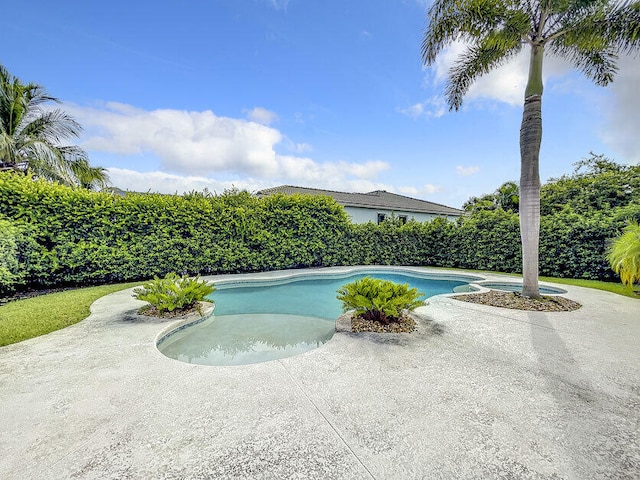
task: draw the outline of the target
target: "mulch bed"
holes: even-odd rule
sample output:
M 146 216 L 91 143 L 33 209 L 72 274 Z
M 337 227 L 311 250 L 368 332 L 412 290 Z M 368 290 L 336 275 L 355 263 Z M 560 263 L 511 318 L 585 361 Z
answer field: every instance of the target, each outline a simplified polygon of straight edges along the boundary
M 560 296 L 543 296 L 538 299 L 523 297 L 519 292 L 508 292 L 493 290 L 488 291 L 490 292 L 460 295 L 450 297 L 455 299 L 467 302 L 505 308 L 532 311 L 555 312 L 564 311 L 573 311 L 580 308 L 581 304 Z
M 402 315 L 397 322 L 391 322 L 387 325 L 374 321 L 364 319 L 360 317 L 351 317 L 351 328 L 352 332 L 396 333 L 408 333 L 414 331 L 416 327 L 416 323 L 412 318 L 407 315 Z
M 185 316 L 191 313 L 197 312 L 198 310 L 196 306 L 194 306 L 184 309 L 177 309 L 173 311 L 169 311 L 161 312 L 156 308 L 152 306 L 147 307 L 149 308 L 144 308 L 137 313 L 147 316 L 167 319 L 171 319 Z

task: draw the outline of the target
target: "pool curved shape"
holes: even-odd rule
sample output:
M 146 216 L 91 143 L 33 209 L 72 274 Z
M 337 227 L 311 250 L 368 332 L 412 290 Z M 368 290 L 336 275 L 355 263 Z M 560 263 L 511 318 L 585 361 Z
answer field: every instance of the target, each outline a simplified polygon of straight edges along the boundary
M 208 297 L 216 303 L 214 315 L 179 327 L 161 336 L 157 343 L 158 349 L 166 356 L 184 362 L 205 365 L 239 365 L 264 362 L 292 356 L 320 347 L 332 337 L 335 331 L 335 321 L 342 312 L 340 302 L 336 299 L 337 290 L 343 285 L 364 276 L 371 276 L 400 283 L 406 283 L 424 293 L 423 299 L 439 294 L 450 293 L 482 278 L 469 275 L 426 273 L 411 269 L 370 267 L 323 272 L 317 270 L 289 272 L 274 272 L 267 278 L 263 275 L 215 280 L 216 291 Z

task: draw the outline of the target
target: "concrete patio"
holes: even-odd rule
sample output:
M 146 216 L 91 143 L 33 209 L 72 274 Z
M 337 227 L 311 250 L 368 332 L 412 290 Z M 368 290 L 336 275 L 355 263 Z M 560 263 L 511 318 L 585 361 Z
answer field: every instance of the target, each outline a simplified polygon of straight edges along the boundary
M 141 318 L 134 313 L 140 304 L 127 289 L 95 301 L 90 317 L 72 327 L 0 349 L 0 479 L 203 479 L 214 478 L 263 479 L 487 479 L 491 478 L 544 479 L 640 478 L 640 301 L 600 291 L 562 286 L 584 307 L 574 312 L 550 313 L 516 311 L 471 304 L 438 295 L 418 310 L 424 318 L 416 333 L 392 335 L 336 333 L 328 343 L 305 354 L 270 362 L 245 366 L 219 367 L 186 364 L 164 357 L 154 343 L 169 322 Z M 510 277 L 482 275 L 488 279 L 502 281 Z

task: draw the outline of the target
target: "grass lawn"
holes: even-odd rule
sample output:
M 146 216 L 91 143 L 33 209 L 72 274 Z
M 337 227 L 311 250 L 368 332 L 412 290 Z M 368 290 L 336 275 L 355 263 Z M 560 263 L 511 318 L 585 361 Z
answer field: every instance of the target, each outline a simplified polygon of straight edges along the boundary
M 602 290 L 640 300 L 640 295 L 634 291 L 634 289 L 626 286 L 619 282 L 607 282 L 594 280 L 578 279 L 560 278 L 540 276 L 538 281 L 544 282 L 571 285 Z M 496 272 L 492 271 L 467 269 L 466 271 L 480 273 L 522 277 L 522 275 L 517 273 Z M 432 268 L 454 271 L 459 270 L 454 268 L 449 268 L 429 267 Z
M 577 286 L 602 290 L 640 300 L 640 295 L 634 292 L 633 288 L 626 286 L 621 283 L 606 282 L 593 280 L 579 279 L 571 279 L 547 277 L 539 277 L 540 281 L 552 283 L 572 285 Z
M 89 306 L 96 300 L 105 295 L 141 284 L 141 281 L 127 284 L 106 285 L 76 289 L 44 295 L 27 299 L 10 302 L 0 307 L 0 346 L 7 345 L 48 333 L 76 323 L 90 315 Z

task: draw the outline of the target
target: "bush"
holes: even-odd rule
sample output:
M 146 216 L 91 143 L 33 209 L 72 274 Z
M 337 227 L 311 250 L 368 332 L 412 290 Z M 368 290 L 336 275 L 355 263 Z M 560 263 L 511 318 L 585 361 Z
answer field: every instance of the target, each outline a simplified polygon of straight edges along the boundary
M 350 224 L 344 209 L 328 196 L 276 195 L 258 198 L 246 192 L 229 191 L 217 196 L 193 193 L 185 195 L 128 194 L 124 197 L 70 188 L 9 173 L 0 173 L 0 216 L 12 225 L 0 231 L 0 289 L 31 288 L 98 284 L 143 280 L 173 272 L 192 275 L 230 273 L 341 265 L 415 265 L 489 270 L 517 273 L 521 271 L 521 253 L 518 215 L 498 208 L 490 211 L 477 210 L 453 223 L 441 218 L 425 223 L 388 221 L 379 224 Z M 540 275 L 606 280 L 616 279 L 605 258 L 607 244 L 619 234 L 629 220 L 640 220 L 640 205 L 633 203 L 626 206 L 614 204 L 605 210 L 588 209 L 581 212 L 569 206 L 541 217 L 540 258 Z M 634 183 L 630 180 L 628 191 L 636 192 Z
M 386 325 L 399 319 L 402 309 L 412 310 L 423 304 L 419 297 L 423 295 L 415 288 L 410 288 L 408 284 L 398 284 L 390 281 L 377 279 L 368 276 L 347 284 L 339 289 L 337 297 L 342 303 L 343 311 L 355 310 L 356 315 L 368 320 L 377 321 Z
M 276 195 L 259 199 L 246 192 L 227 192 L 218 196 L 190 194 L 185 196 L 150 194 L 128 194 L 124 197 L 70 188 L 9 173 L 0 173 L 0 213 L 16 224 L 25 225 L 25 239 L 17 239 L 19 272 L 28 288 L 109 283 L 147 279 L 174 271 L 192 275 L 201 274 L 231 273 L 340 264 L 344 236 L 349 227 L 348 218 L 343 208 L 328 197 L 294 196 Z
M 613 242 L 608 251 L 607 258 L 613 270 L 620 276 L 622 283 L 630 287 L 637 283 L 640 283 L 640 225 L 636 222 L 632 222 L 624 229 L 624 233 Z
M 17 256 L 17 244 L 16 239 L 17 229 L 11 221 L 0 218 L 0 295 L 4 295 L 13 291 L 15 283 L 19 281 L 20 277 L 19 272 L 19 266 Z
M 215 287 L 204 281 L 200 281 L 198 276 L 192 279 L 185 275 L 181 277 L 174 273 L 169 273 L 163 278 L 156 277 L 151 281 L 146 283 L 141 287 L 135 288 L 133 296 L 138 299 L 144 301 L 149 302 L 150 305 L 141 308 L 141 313 L 153 308 L 162 314 L 176 310 L 188 310 L 196 306 L 197 302 L 204 301 L 207 295 L 215 291 Z

